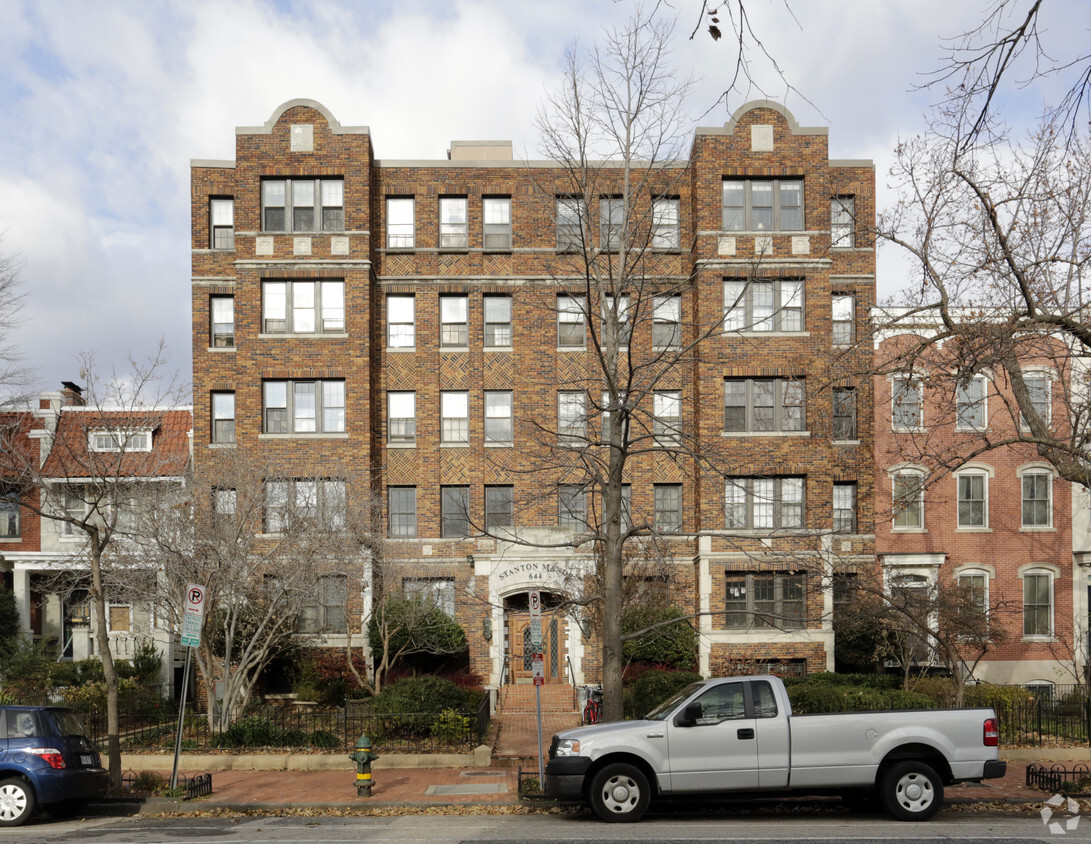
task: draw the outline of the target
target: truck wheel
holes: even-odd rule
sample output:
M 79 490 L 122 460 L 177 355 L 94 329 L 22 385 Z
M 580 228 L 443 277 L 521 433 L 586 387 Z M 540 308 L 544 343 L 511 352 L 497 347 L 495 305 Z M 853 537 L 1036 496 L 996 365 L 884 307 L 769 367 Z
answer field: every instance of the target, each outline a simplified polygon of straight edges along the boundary
M 615 763 L 606 766 L 593 777 L 590 790 L 590 804 L 600 819 L 610 822 L 634 822 L 640 819 L 647 809 L 650 799 L 650 788 L 647 778 L 637 767 L 624 763 Z
M 27 822 L 34 813 L 36 806 L 36 799 L 33 788 L 24 780 L 20 778 L 11 778 L 0 781 L 0 826 L 18 826 Z
M 906 821 L 925 821 L 934 816 L 943 804 L 943 784 L 934 770 L 925 763 L 917 761 L 903 761 L 892 766 L 884 775 L 880 789 L 880 796 L 887 811 L 896 819 Z

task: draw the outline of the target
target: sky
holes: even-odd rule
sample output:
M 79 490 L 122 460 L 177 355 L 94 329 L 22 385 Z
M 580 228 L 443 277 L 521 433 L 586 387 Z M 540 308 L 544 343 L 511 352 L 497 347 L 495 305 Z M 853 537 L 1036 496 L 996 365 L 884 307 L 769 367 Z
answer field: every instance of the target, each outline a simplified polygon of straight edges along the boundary
M 188 381 L 190 366 L 189 164 L 192 159 L 233 159 L 236 126 L 262 126 L 280 104 L 296 98 L 316 99 L 345 126 L 368 125 L 379 159 L 444 159 L 451 140 L 512 140 L 517 158 L 542 158 L 534 117 L 562 73 L 566 48 L 594 43 L 606 25 L 623 23 L 636 9 L 637 0 L 137 0 L 0 0 L 0 237 L 0 249 L 17 257 L 24 286 L 23 323 L 0 344 L 17 343 L 33 368 L 35 389 L 57 389 L 63 379 L 81 383 L 81 359 L 90 354 L 99 377 L 128 370 L 128 359 L 147 360 L 162 339 L 170 356 L 168 367 Z M 765 97 L 782 101 L 803 126 L 829 126 L 830 157 L 874 160 L 881 208 L 895 201 L 885 182 L 897 141 L 923 131 L 926 113 L 938 94 L 918 87 L 942 61 L 942 40 L 977 25 L 994 0 L 746 0 L 753 28 L 782 71 L 783 81 L 757 51 L 751 55 L 755 87 L 723 96 L 736 58 L 731 44 L 696 33 L 701 0 L 673 0 L 661 12 L 678 16 L 673 55 L 680 74 L 696 79 L 685 116 L 694 126 L 720 126 L 747 100 Z M 1042 36 L 1056 56 L 1083 54 L 1091 25 L 1091 5 L 1082 0 L 1046 0 Z M 1027 131 L 1061 82 L 1048 79 L 1006 90 L 1001 111 L 1016 132 Z M 879 295 L 894 295 L 907 278 L 907 267 L 889 247 L 879 252 Z

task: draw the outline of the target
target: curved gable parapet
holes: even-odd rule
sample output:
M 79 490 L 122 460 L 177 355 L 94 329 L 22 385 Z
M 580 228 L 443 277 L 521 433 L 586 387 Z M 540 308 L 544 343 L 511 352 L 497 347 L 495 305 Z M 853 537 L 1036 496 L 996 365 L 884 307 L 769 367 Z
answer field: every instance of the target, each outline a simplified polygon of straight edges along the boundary
M 754 109 L 769 109 L 775 111 L 783 117 L 792 135 L 811 135 L 824 136 L 828 135 L 828 127 L 803 127 L 799 125 L 794 116 L 783 104 L 772 100 L 762 99 L 750 101 L 739 107 L 722 128 L 697 128 L 697 134 L 718 134 L 731 135 L 742 121 L 743 116 Z
M 236 127 L 236 135 L 246 135 L 271 134 L 276 124 L 287 111 L 293 108 L 300 107 L 309 108 L 316 111 L 323 116 L 331 134 L 371 134 L 368 126 L 343 127 L 327 107 L 315 100 L 307 98 L 298 98 L 283 103 L 274 110 L 271 116 L 262 127 Z

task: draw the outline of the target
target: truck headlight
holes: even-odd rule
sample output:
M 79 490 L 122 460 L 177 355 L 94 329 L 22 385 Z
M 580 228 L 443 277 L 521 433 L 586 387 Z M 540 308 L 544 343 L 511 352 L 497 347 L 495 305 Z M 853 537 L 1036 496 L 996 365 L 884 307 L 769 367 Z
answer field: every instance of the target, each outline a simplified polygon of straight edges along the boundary
M 555 751 L 555 757 L 578 756 L 580 751 L 580 740 L 569 739 L 567 740 L 560 740 L 557 745 Z

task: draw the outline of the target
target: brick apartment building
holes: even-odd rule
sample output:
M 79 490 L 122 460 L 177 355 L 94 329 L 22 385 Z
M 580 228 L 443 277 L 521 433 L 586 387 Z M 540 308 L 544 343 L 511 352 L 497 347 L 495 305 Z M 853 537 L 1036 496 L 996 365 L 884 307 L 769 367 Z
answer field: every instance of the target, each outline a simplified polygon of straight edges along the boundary
M 461 624 L 470 643 L 471 668 L 490 685 L 530 679 L 526 651 L 529 591 L 544 595 L 545 682 L 597 682 L 599 649 L 585 611 L 574 605 L 573 584 L 592 564 L 586 552 L 566 547 L 574 532 L 572 513 L 594 507 L 594 487 L 571 488 L 555 472 L 537 471 L 535 431 L 546 429 L 594 441 L 602 423 L 593 366 L 600 304 L 583 299 L 583 281 L 568 247 L 576 201 L 563 166 L 549 161 L 516 162 L 509 142 L 453 142 L 445 161 L 378 159 L 368 128 L 343 126 L 314 100 L 294 100 L 278 108 L 264 126 L 237 129 L 234 161 L 192 161 L 192 281 L 195 471 L 218 509 L 233 506 L 216 460 L 227 449 L 245 450 L 267 466 L 266 533 L 294 508 L 340 510 L 381 502 L 383 588 L 431 595 Z M 653 209 L 645 270 L 673 292 L 656 299 L 653 330 L 635 329 L 629 343 L 633 357 L 699 337 L 703 326 L 718 326 L 686 367 L 674 368 L 648 398 L 655 425 L 676 426 L 717 447 L 715 468 L 650 448 L 631 458 L 626 476 L 631 517 L 665 529 L 654 590 L 672 604 L 699 615 L 700 671 L 763 670 L 799 671 L 832 669 L 831 595 L 822 585 L 831 568 L 874 565 L 871 383 L 837 374 L 867 371 L 871 348 L 852 348 L 875 294 L 875 249 L 863 235 L 875 217 L 873 164 L 829 158 L 827 129 L 800 127 L 784 107 L 763 100 L 745 105 L 723 127 L 696 130 L 689 159 L 671 163 L 664 192 L 637 200 Z M 327 647 L 361 641 L 360 624 L 372 606 L 376 564 L 361 563 L 362 584 L 332 575 L 319 590 L 309 622 Z M 616 188 L 586 199 L 591 234 L 605 242 Z
M 1062 479 L 1031 443 L 1010 443 L 1019 428 L 1027 432 L 1005 371 L 984 366 L 962 383 L 955 375 L 965 366 L 955 341 L 923 345 L 922 338 L 934 338 L 938 325 L 933 315 L 886 308 L 875 312 L 875 375 L 876 549 L 888 587 L 908 589 L 958 583 L 971 588 L 999 632 L 973 673 L 978 681 L 1045 687 L 1078 682 L 1088 661 L 1087 622 L 1091 596 L 1091 524 L 1086 491 Z M 1062 437 L 1070 422 L 1069 389 L 1079 378 L 1076 362 L 1060 339 L 1046 337 L 1022 345 L 1021 372 L 1043 421 Z

